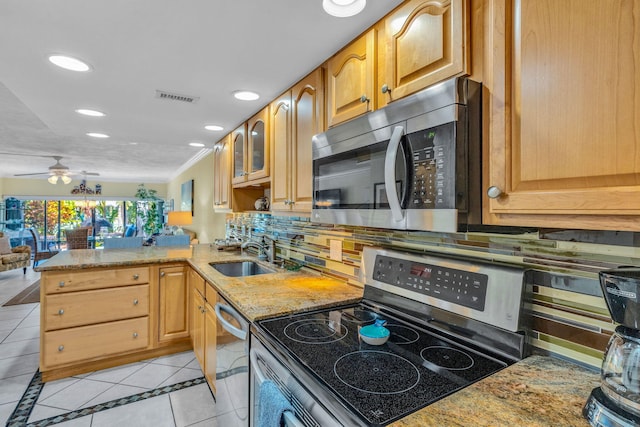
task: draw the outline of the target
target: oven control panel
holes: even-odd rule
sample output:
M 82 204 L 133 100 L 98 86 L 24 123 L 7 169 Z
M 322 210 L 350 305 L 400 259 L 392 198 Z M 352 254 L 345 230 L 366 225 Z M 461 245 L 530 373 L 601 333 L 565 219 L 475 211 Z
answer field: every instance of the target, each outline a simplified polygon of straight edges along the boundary
M 375 266 L 373 270 L 373 278 L 378 281 L 424 295 L 460 305 L 479 311 L 484 311 L 487 292 L 488 275 L 479 273 L 440 266 L 382 255 L 376 255 Z

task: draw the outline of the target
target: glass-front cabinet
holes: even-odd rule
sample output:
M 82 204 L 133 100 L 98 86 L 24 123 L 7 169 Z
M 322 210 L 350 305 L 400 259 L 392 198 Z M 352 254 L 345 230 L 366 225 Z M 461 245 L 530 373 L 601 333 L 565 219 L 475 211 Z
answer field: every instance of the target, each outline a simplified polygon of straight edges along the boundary
M 247 183 L 256 184 L 260 184 L 269 180 L 269 150 L 268 131 L 267 127 L 268 121 L 268 107 L 266 107 L 250 119 L 232 133 L 233 153 L 233 176 L 232 180 L 234 187 L 244 187 Z

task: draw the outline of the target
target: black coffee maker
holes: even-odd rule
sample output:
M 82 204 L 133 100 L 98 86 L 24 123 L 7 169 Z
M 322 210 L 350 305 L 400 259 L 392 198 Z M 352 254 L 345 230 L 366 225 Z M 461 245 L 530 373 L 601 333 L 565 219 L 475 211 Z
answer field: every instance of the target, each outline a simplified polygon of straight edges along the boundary
M 601 370 L 601 385 L 593 390 L 583 409 L 583 414 L 593 427 L 640 427 L 640 267 L 624 267 L 605 271 L 599 273 L 601 287 L 612 318 L 618 324 L 607 346 Z

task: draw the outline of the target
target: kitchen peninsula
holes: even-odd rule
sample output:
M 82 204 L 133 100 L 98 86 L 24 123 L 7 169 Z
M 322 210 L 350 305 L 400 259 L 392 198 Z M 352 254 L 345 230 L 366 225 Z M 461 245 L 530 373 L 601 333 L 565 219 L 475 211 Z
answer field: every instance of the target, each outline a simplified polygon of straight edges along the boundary
M 45 380 L 62 377 L 98 367 L 102 368 L 190 347 L 188 313 L 189 293 L 172 292 L 168 302 L 185 305 L 172 314 L 163 313 L 162 275 L 178 277 L 182 287 L 188 289 L 185 271 L 195 272 L 252 322 L 285 314 L 341 305 L 359 301 L 362 296 L 362 289 L 307 271 L 291 272 L 283 270 L 276 273 L 239 278 L 226 277 L 213 269 L 208 263 L 256 259 L 242 254 L 216 251 L 208 245 L 197 245 L 187 248 L 155 247 L 115 250 L 80 250 L 63 252 L 38 268 L 42 273 L 41 299 L 42 325 L 41 369 Z M 573 364 L 549 357 L 532 356 L 396 422 L 393 426 L 436 425 L 528 425 L 545 426 L 558 425 L 587 426 L 579 411 L 590 391 L 598 382 L 598 374 Z M 58 349 L 62 344 L 47 344 L 47 335 L 63 329 L 47 328 L 48 320 L 61 309 L 49 303 L 49 298 L 76 295 L 96 296 L 99 305 L 109 304 L 114 293 L 126 292 L 135 287 L 143 297 L 128 294 L 122 298 L 141 311 L 134 316 L 122 315 L 117 319 L 100 319 L 100 325 L 110 325 L 106 341 L 126 329 L 127 337 L 132 337 L 128 322 L 141 322 L 146 331 L 138 330 L 134 340 L 147 340 L 137 347 L 121 349 L 115 354 L 95 356 L 78 362 L 72 361 L 55 366 L 43 364 L 48 352 L 63 353 L 69 348 Z M 167 326 L 186 322 L 186 334 Z M 76 332 L 87 328 L 93 333 L 95 325 L 74 326 L 68 327 Z M 83 310 L 85 316 L 96 314 L 89 310 Z M 56 316 L 61 317 L 72 313 L 68 310 Z M 108 285 L 118 277 L 118 286 Z M 66 275 L 72 279 L 64 281 L 59 278 Z

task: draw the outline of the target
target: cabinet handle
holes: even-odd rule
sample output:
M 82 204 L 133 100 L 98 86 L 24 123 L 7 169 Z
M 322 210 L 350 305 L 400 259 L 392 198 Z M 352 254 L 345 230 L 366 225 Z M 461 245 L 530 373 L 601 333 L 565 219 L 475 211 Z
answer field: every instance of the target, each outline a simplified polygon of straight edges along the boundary
M 492 186 L 488 188 L 487 193 L 488 197 L 494 199 L 496 199 L 500 197 L 504 194 L 502 190 L 498 187 L 496 186 Z
M 160 277 L 164 277 L 165 276 L 165 272 L 163 271 L 161 272 L 160 273 Z
M 133 301 L 133 305 L 138 305 L 139 302 L 138 299 L 134 299 Z
M 388 93 L 390 94 L 392 90 L 388 86 L 387 84 L 383 84 L 382 88 L 381 86 L 381 91 L 383 94 Z
M 139 274 L 135 274 L 131 277 L 133 277 L 133 280 L 138 280 L 139 278 Z
M 60 281 L 59 283 L 59 287 L 63 287 L 65 286 L 65 282 L 64 281 Z
M 132 336 L 133 336 L 134 340 L 135 339 L 138 337 L 138 333 L 136 332 L 134 332 Z
M 64 350 L 64 345 L 60 345 L 58 348 L 58 351 L 61 352 Z
M 243 176 L 248 176 L 249 174 L 249 172 L 244 171 L 243 174 Z
M 365 95 L 367 94 L 363 94 L 360 99 L 361 103 L 365 103 L 370 101 L 370 99 Z
M 63 315 L 64 313 L 64 309 L 59 309 L 58 313 L 59 315 Z

